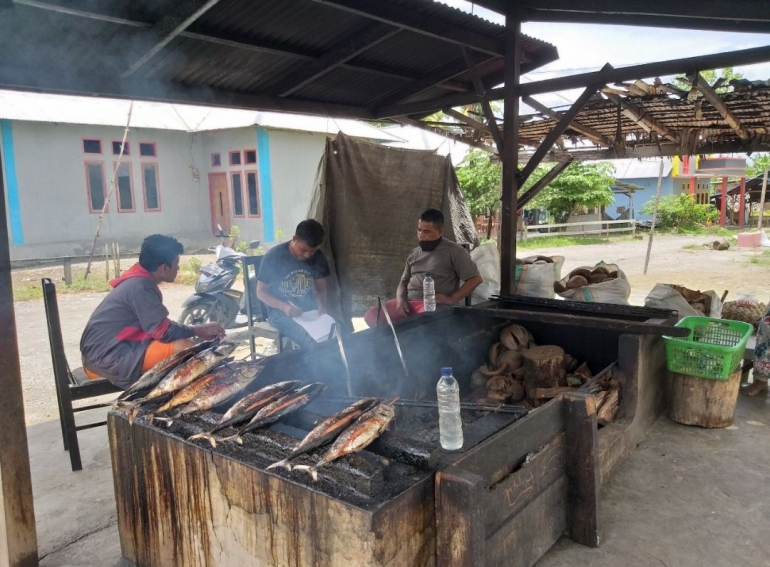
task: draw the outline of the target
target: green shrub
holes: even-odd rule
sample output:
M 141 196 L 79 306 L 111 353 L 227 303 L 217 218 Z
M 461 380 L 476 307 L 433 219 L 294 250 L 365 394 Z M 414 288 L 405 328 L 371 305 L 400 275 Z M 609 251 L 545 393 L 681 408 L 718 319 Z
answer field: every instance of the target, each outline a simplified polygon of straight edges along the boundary
M 684 232 L 697 231 L 709 226 L 719 218 L 719 212 L 712 204 L 697 204 L 690 194 L 688 194 L 661 196 L 656 221 L 656 228 L 665 231 L 674 231 Z M 652 214 L 654 210 L 654 198 L 644 204 L 640 212 L 644 214 Z

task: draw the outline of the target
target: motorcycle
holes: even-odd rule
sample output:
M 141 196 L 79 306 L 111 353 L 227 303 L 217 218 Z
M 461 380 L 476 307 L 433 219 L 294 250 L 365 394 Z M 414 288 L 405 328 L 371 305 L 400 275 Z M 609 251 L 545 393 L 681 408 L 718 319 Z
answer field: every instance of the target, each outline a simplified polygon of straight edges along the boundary
M 242 326 L 245 322 L 239 325 L 237 320 L 239 313 L 245 313 L 245 296 L 242 290 L 231 289 L 240 271 L 240 262 L 245 255 L 221 244 L 216 246 L 212 251 L 216 254 L 216 262 L 204 265 L 200 269 L 200 274 L 195 284 L 195 294 L 186 299 L 183 305 L 183 311 L 178 320 L 181 324 L 192 325 L 212 322 L 218 323 L 227 329 Z M 250 249 L 259 247 L 259 241 L 250 242 Z

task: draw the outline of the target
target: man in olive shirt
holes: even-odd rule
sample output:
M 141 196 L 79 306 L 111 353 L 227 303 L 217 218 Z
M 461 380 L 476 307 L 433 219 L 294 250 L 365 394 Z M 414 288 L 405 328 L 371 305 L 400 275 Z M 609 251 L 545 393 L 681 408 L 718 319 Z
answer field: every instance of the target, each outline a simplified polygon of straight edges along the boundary
M 410 252 L 394 299 L 388 300 L 383 305 L 393 321 L 405 318 L 413 314 L 424 312 L 423 299 L 423 281 L 427 273 L 435 280 L 436 305 L 453 305 L 461 301 L 471 294 L 476 287 L 482 283 L 482 279 L 475 264 L 467 251 L 460 245 L 443 238 L 444 217 L 440 210 L 428 209 L 421 216 L 418 223 L 418 239 L 419 245 Z M 377 307 L 372 307 L 365 313 L 365 321 L 371 327 L 377 324 Z M 380 313 L 380 323 L 385 321 L 384 314 Z

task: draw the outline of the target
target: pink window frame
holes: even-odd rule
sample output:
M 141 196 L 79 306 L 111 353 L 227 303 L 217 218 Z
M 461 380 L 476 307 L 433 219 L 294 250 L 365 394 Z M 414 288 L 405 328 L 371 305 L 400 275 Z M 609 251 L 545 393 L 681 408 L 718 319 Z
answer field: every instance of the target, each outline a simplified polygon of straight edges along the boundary
M 241 167 L 244 165 L 243 162 L 243 157 L 240 150 L 235 150 L 237 151 L 229 151 L 228 154 L 228 166 L 233 167 Z M 232 155 L 233 155 L 238 153 L 240 162 L 241 163 L 235 164 L 232 163 Z
M 212 152 L 210 158 L 211 156 L 211 166 L 212 168 L 217 167 L 222 167 L 221 157 L 221 153 L 219 152 Z M 220 161 L 218 165 L 214 163 L 214 156 L 218 156 Z
M 125 143 L 125 149 L 123 153 L 123 156 L 130 156 L 130 142 L 127 140 Z M 122 140 L 112 140 L 110 146 L 110 151 L 113 156 L 117 156 L 120 154 L 115 154 L 111 146 L 115 143 L 122 144 Z
M 140 167 L 142 182 L 142 192 L 144 212 L 154 213 L 162 211 L 162 204 L 160 184 L 159 163 L 157 162 L 141 162 Z M 156 187 L 158 203 L 158 209 L 149 209 L 147 206 L 147 198 L 145 181 L 144 168 L 147 165 L 155 166 Z
M 119 213 L 136 213 L 136 204 L 133 175 L 133 168 L 131 162 L 121 162 L 119 165 L 118 162 L 113 162 L 113 172 L 115 175 L 115 186 L 114 190 L 116 207 Z M 116 173 L 118 165 L 125 166 L 128 168 L 132 205 L 132 209 L 122 209 L 120 206 L 120 201 L 118 181 Z
M 243 172 L 245 181 L 246 181 L 244 185 L 245 189 L 246 201 L 247 206 L 245 210 L 248 217 L 253 218 L 261 218 L 261 214 L 262 210 L 261 207 L 259 181 L 258 170 L 254 169 L 246 170 Z M 248 174 L 253 173 L 255 177 L 256 187 L 256 198 L 257 202 L 258 214 L 252 215 L 250 212 L 248 188 Z
M 104 155 L 103 139 L 99 138 L 87 137 L 81 137 L 81 150 L 84 156 L 91 156 Z M 98 153 L 93 153 L 85 152 L 85 140 L 92 141 L 99 141 L 101 151 Z
M 256 148 L 249 148 L 244 150 L 243 151 L 243 155 L 242 157 L 244 166 L 256 166 L 257 164 L 258 157 Z M 246 159 L 246 153 L 249 152 L 254 152 L 254 161 L 252 162 L 247 162 Z
M 245 198 L 244 185 L 244 171 L 234 171 L 229 173 L 230 193 L 232 197 L 232 212 L 234 218 L 245 218 L 247 215 L 247 199 Z M 232 179 L 237 175 L 241 177 L 241 201 L 243 214 L 236 214 L 235 201 L 235 195 L 234 193 L 235 185 Z
M 88 170 L 88 165 L 100 165 L 102 169 L 103 196 L 106 200 L 106 190 L 107 192 L 106 182 L 105 167 L 104 169 L 105 161 L 103 160 L 85 160 L 84 163 L 85 183 L 88 210 L 90 214 L 97 214 L 101 213 L 101 209 L 97 210 L 94 210 L 91 205 L 91 197 L 90 178 Z M 90 156 L 94 154 L 86 154 Z
M 157 143 L 151 141 L 143 140 L 138 142 L 137 143 L 137 148 L 138 154 L 137 154 L 140 159 L 158 158 Z M 152 145 L 153 149 L 154 155 L 150 156 L 141 154 L 141 145 Z

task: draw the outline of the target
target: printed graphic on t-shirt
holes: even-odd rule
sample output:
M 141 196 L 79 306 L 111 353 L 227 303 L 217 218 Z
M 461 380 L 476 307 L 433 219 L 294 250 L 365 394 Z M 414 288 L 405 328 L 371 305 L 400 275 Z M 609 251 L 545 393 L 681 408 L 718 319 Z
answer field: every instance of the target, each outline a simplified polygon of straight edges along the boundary
M 296 269 L 287 274 L 282 280 L 280 286 L 280 291 L 287 296 L 300 298 L 309 293 L 313 287 L 314 279 L 310 270 Z

